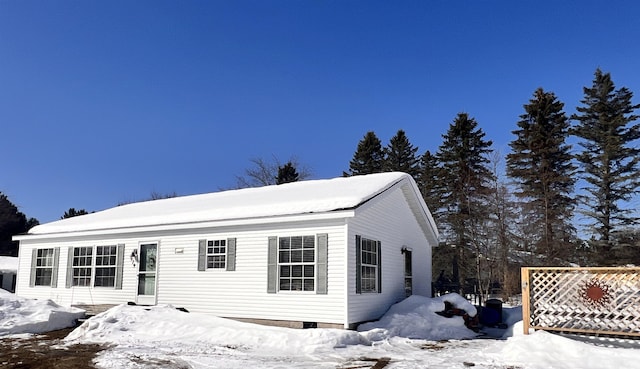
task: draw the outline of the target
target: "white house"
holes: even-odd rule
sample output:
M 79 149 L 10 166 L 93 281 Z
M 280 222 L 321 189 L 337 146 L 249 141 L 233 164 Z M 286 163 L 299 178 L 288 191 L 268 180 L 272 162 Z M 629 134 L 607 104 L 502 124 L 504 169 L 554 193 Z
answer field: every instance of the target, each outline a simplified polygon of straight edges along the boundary
M 36 226 L 26 234 L 13 237 L 20 242 L 18 275 L 16 293 L 23 297 L 51 299 L 62 305 L 93 305 L 131 303 L 144 304 L 170 304 L 192 311 L 240 320 L 300 327 L 330 327 L 351 328 L 360 323 L 378 318 L 394 303 L 411 294 L 431 296 L 431 248 L 437 244 L 437 229 L 413 179 L 405 173 L 393 172 L 322 180 L 315 180 L 134 203 Z
M 0 256 L 0 288 L 1 288 L 10 292 L 14 292 L 16 283 L 16 279 L 18 263 L 18 258 L 9 256 Z

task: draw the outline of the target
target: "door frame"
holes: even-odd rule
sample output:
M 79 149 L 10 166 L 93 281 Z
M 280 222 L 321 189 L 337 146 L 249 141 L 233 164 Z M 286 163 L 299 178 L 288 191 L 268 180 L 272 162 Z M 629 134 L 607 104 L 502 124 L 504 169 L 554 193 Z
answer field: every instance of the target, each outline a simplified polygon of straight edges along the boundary
M 160 242 L 158 241 L 144 241 L 138 243 L 137 250 L 138 262 L 136 268 L 136 286 L 135 293 L 136 291 L 135 300 L 136 304 L 143 305 L 156 305 L 157 303 L 159 258 Z M 155 245 L 155 252 L 154 269 L 152 272 L 148 271 L 142 271 L 140 270 L 143 264 L 142 256 L 142 247 L 148 245 Z M 149 294 L 140 294 L 140 289 L 141 275 L 153 275 L 154 277 L 153 295 Z

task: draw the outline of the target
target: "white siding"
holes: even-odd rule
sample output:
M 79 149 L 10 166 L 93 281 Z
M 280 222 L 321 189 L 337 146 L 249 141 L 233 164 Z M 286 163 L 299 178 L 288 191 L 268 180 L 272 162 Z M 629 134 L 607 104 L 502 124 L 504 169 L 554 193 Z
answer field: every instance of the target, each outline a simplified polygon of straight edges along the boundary
M 402 191 L 398 186 L 391 191 L 385 192 L 372 201 L 358 209 L 355 218 L 349 220 L 348 237 L 348 253 L 349 265 L 347 277 L 348 299 L 348 321 L 353 323 L 377 319 L 393 304 L 405 298 L 404 281 L 404 256 L 401 251 L 403 247 L 412 248 L 413 270 L 413 294 L 431 296 L 431 247 L 409 207 Z M 382 259 L 382 293 L 368 293 L 356 294 L 355 279 L 356 274 L 355 245 L 355 235 L 375 240 L 381 241 Z
M 226 317 L 283 320 L 306 321 L 342 324 L 344 308 L 343 301 L 344 282 L 342 277 L 344 268 L 343 250 L 344 246 L 344 225 L 287 225 L 279 224 L 254 230 L 215 232 L 179 237 L 164 238 L 162 243 L 160 259 L 158 302 L 186 307 L 190 311 L 208 313 Z M 320 295 L 310 292 L 280 292 L 273 294 L 267 293 L 267 253 L 269 236 L 285 236 L 316 235 L 321 233 L 328 233 L 328 294 Z M 197 272 L 198 239 L 226 239 L 236 237 L 236 271 L 213 269 Z M 184 254 L 175 254 L 176 247 L 184 250 Z
M 50 298 L 62 305 L 81 304 L 117 304 L 135 301 L 137 289 L 137 268 L 132 265 L 129 255 L 142 242 L 158 242 L 157 304 L 170 304 L 192 311 L 233 318 L 303 321 L 344 324 L 344 298 L 345 282 L 343 277 L 345 268 L 344 249 L 345 221 L 340 219 L 310 224 L 302 222 L 285 224 L 281 223 L 238 228 L 213 229 L 180 235 L 147 235 L 143 238 L 92 240 L 82 240 L 70 242 L 31 242 L 23 240 L 20 247 L 20 276 L 17 289 L 21 296 L 33 298 Z M 320 295 L 310 292 L 280 292 L 273 294 L 267 293 L 267 250 L 269 236 L 317 235 L 322 233 L 328 234 L 328 294 Z M 81 287 L 65 288 L 68 247 L 118 244 L 125 243 L 125 252 L 122 289 Z M 198 272 L 198 243 L 200 239 L 223 239 L 236 238 L 236 271 L 210 269 Z M 35 247 L 61 247 L 57 287 L 29 287 L 31 251 Z
M 69 306 L 73 304 L 118 304 L 130 301 L 135 301 L 135 295 L 137 287 L 137 277 L 136 270 L 132 267 L 129 256 L 133 250 L 138 248 L 137 240 L 117 239 L 106 239 L 104 240 L 82 240 L 47 242 L 43 241 L 33 242 L 24 240 L 20 242 L 19 255 L 18 275 L 16 287 L 16 294 L 26 298 L 51 299 L 60 305 Z M 124 256 L 123 283 L 122 289 L 116 289 L 112 287 L 99 287 L 95 288 L 74 286 L 76 287 L 66 288 L 68 253 L 68 247 L 117 245 L 118 244 L 125 244 Z M 29 287 L 32 251 L 35 248 L 54 248 L 59 246 L 60 250 L 57 277 L 57 289 L 46 286 Z

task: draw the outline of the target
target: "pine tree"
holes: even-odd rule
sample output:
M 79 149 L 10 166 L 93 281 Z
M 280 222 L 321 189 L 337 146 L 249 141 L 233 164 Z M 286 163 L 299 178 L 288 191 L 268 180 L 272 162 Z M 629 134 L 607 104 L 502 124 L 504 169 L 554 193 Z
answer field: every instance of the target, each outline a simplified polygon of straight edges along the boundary
M 599 254 L 604 256 L 611 249 L 612 232 L 634 222 L 629 210 L 622 207 L 622 203 L 629 200 L 638 192 L 640 176 L 638 168 L 640 150 L 637 146 L 637 141 L 640 137 L 640 124 L 634 123 L 639 117 L 633 113 L 640 106 L 631 102 L 633 95 L 625 86 L 616 90 L 610 75 L 597 68 L 592 88 L 584 87 L 584 98 L 581 107 L 577 107 L 578 113 L 570 117 L 578 122 L 571 132 L 580 139 L 579 145 L 583 148 L 576 156 L 581 168 L 581 177 L 586 183 L 586 195 L 579 198 L 583 206 L 580 211 L 593 221 L 590 225 L 597 235 L 602 250 Z
M 349 173 L 343 172 L 344 176 L 378 173 L 383 172 L 384 152 L 380 141 L 373 131 L 368 131 L 363 138 L 358 144 L 357 149 L 353 156 L 353 158 L 350 162 L 350 168 Z
M 438 159 L 427 150 L 420 159 L 419 172 L 416 182 L 426 204 L 434 217 L 436 219 L 441 207 L 441 184 L 439 178 L 441 176 L 440 171 L 441 169 L 438 162 Z
M 417 180 L 419 173 L 419 158 L 416 157 L 416 153 L 419 149 L 411 144 L 403 130 L 398 130 L 395 136 L 391 138 L 389 144 L 384 150 L 386 154 L 383 167 L 383 171 L 395 171 L 404 172 L 411 175 L 415 179 Z
M 572 163 L 571 146 L 565 143 L 569 133 L 568 119 L 563 111 L 564 104 L 558 100 L 554 94 L 539 88 L 528 104 L 524 105 L 525 113 L 520 116 L 520 120 L 517 124 L 519 129 L 512 131 L 517 137 L 509 144 L 513 152 L 507 155 L 507 172 L 510 177 L 517 181 L 519 186 L 516 196 L 524 201 L 526 214 L 525 221 L 535 226 L 538 231 L 535 235 L 537 242 L 537 253 L 547 256 L 547 264 L 553 264 L 555 258 L 566 259 L 570 254 L 571 241 L 574 231 L 571 223 L 575 201 L 571 196 L 575 182 L 573 176 L 575 168 Z
M 285 165 L 278 168 L 278 172 L 276 180 L 276 184 L 279 185 L 281 184 L 295 182 L 299 180 L 299 174 L 294 166 L 290 160 Z
M 458 276 L 454 270 L 453 280 L 460 283 L 474 274 L 475 267 L 471 262 L 468 254 L 470 250 L 479 256 L 479 234 L 482 230 L 482 225 L 488 217 L 488 211 L 486 197 L 490 191 L 489 185 L 492 177 L 492 173 L 488 166 L 489 160 L 487 156 L 491 151 L 492 141 L 484 139 L 485 134 L 478 126 L 477 122 L 465 113 L 459 113 L 443 138 L 443 142 L 439 148 L 436 159 L 441 163 L 440 180 L 443 186 L 442 197 L 444 214 L 442 219 L 445 233 L 450 242 L 456 245 L 453 264 L 457 266 Z
M 0 192 L 0 255 L 8 255 L 17 256 L 18 246 L 17 242 L 12 241 L 12 236 L 24 233 L 32 226 L 38 225 L 38 221 L 32 218 L 28 219 L 26 217 L 5 195 Z
M 65 211 L 64 215 L 60 218 L 63 219 L 64 219 L 82 215 L 85 215 L 89 213 L 84 209 L 81 209 L 77 210 L 74 208 L 69 208 L 69 210 Z

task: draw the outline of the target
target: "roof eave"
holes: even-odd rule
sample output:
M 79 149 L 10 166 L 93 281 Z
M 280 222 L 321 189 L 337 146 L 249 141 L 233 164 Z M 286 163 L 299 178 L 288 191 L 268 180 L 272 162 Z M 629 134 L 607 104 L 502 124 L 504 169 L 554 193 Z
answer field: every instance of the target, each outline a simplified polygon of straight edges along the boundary
M 319 220 L 327 220 L 353 217 L 355 213 L 354 209 L 339 209 L 339 210 L 317 213 L 310 213 L 287 215 L 223 220 L 207 221 L 139 226 L 111 228 L 88 229 L 75 231 L 53 232 L 38 234 L 26 234 L 13 236 L 13 241 L 38 240 L 57 238 L 85 237 L 98 236 L 116 236 L 137 233 L 150 233 L 163 231 L 199 229 L 241 226 L 248 226 L 260 224 L 264 224 L 290 222 L 297 222 Z

